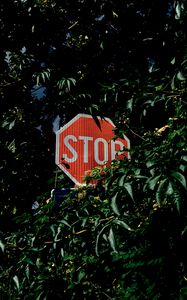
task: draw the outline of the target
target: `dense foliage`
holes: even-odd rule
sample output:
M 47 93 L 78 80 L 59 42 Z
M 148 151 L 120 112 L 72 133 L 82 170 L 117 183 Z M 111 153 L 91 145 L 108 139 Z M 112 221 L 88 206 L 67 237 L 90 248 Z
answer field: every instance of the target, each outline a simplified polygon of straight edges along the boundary
M 185 1 L 124 1 L 86 0 L 82 1 L 34 0 L 2 0 L 0 4 L 0 61 L 1 133 L 1 162 L 0 168 L 2 191 L 0 206 L 0 298 L 5 299 L 75 299 L 79 298 L 86 299 L 187 299 L 187 206 L 186 202 L 187 194 L 186 178 L 187 170 L 187 102 L 186 97 L 187 55 L 185 26 L 187 17 Z M 110 117 L 116 125 L 116 137 L 125 133 L 131 141 L 130 160 L 114 161 L 110 167 L 96 168 L 87 176 L 87 181 L 93 178 L 99 182 L 95 188 L 81 187 L 59 204 L 49 197 L 53 187 L 73 186 L 61 173 L 56 172 L 54 161 L 55 130 L 80 112 Z M 40 205 L 36 212 L 30 208 L 36 199 Z

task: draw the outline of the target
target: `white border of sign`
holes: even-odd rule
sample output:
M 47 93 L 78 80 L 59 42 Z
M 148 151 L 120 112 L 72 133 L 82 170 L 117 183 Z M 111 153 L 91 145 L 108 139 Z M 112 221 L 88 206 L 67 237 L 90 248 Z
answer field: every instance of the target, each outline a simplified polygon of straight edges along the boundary
M 55 162 L 58 166 L 59 168 L 63 170 L 63 171 L 75 184 L 79 185 L 83 185 L 84 184 L 80 184 L 68 171 L 64 166 L 63 168 L 63 166 L 59 160 L 59 152 L 60 140 L 59 138 L 61 133 L 67 129 L 70 126 L 77 120 L 82 117 L 87 118 L 92 118 L 93 120 L 93 116 L 86 114 L 77 114 L 77 115 L 61 128 L 56 132 L 56 147 L 55 158 Z M 108 121 L 111 125 L 115 127 L 114 123 L 108 118 L 102 118 L 97 116 L 96 118 L 100 120 L 104 120 Z M 125 140 L 127 140 L 127 143 L 130 150 L 130 140 L 123 134 Z M 130 159 L 130 155 L 128 151 L 128 159 Z

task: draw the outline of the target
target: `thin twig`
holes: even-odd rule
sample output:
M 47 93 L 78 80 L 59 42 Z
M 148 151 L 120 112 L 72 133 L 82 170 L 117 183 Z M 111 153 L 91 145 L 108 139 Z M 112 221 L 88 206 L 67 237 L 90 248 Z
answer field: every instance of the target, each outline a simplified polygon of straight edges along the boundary
M 146 141 L 143 137 L 136 133 L 125 123 L 125 125 L 130 131 L 130 132 L 138 137 L 143 140 Z
M 104 292 L 101 292 L 110 300 L 112 300 L 112 298 Z
M 78 21 L 77 21 L 69 27 L 68 26 L 68 30 L 72 29 L 74 27 L 78 24 Z

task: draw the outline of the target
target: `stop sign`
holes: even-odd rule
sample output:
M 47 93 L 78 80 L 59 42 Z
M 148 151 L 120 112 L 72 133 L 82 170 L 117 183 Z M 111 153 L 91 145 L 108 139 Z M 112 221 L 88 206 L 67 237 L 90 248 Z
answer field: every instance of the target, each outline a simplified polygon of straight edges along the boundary
M 124 155 L 128 158 L 129 155 L 127 151 L 124 151 L 124 148 L 129 149 L 130 145 L 129 139 L 124 135 L 124 139 L 120 138 L 113 141 L 115 124 L 108 118 L 102 119 L 97 116 L 97 123 L 92 116 L 85 114 L 78 114 L 78 115 L 56 132 L 56 164 L 77 184 L 82 184 L 87 170 L 88 171 L 97 166 L 101 166 L 108 162 L 110 163 L 113 159 L 123 159 Z

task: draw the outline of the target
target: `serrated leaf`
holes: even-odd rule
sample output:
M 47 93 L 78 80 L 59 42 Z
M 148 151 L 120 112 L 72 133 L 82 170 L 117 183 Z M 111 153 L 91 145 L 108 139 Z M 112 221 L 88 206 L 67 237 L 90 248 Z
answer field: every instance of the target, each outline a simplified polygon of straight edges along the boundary
M 111 207 L 113 211 L 116 215 L 120 216 L 120 215 L 117 204 L 116 203 L 117 198 L 118 194 L 118 191 L 112 198 L 111 203 Z
M 15 283 L 18 290 L 19 290 L 19 280 L 17 275 L 16 274 L 13 278 L 13 280 Z
M 111 247 L 113 251 L 117 253 L 117 251 L 115 245 L 115 240 L 113 230 L 111 226 L 109 233 L 108 239 Z
M 183 175 L 179 172 L 172 172 L 171 176 L 172 174 L 172 178 L 173 177 L 179 181 L 182 186 L 186 189 L 187 189 L 186 183 L 186 179 L 185 179 L 184 175 Z

